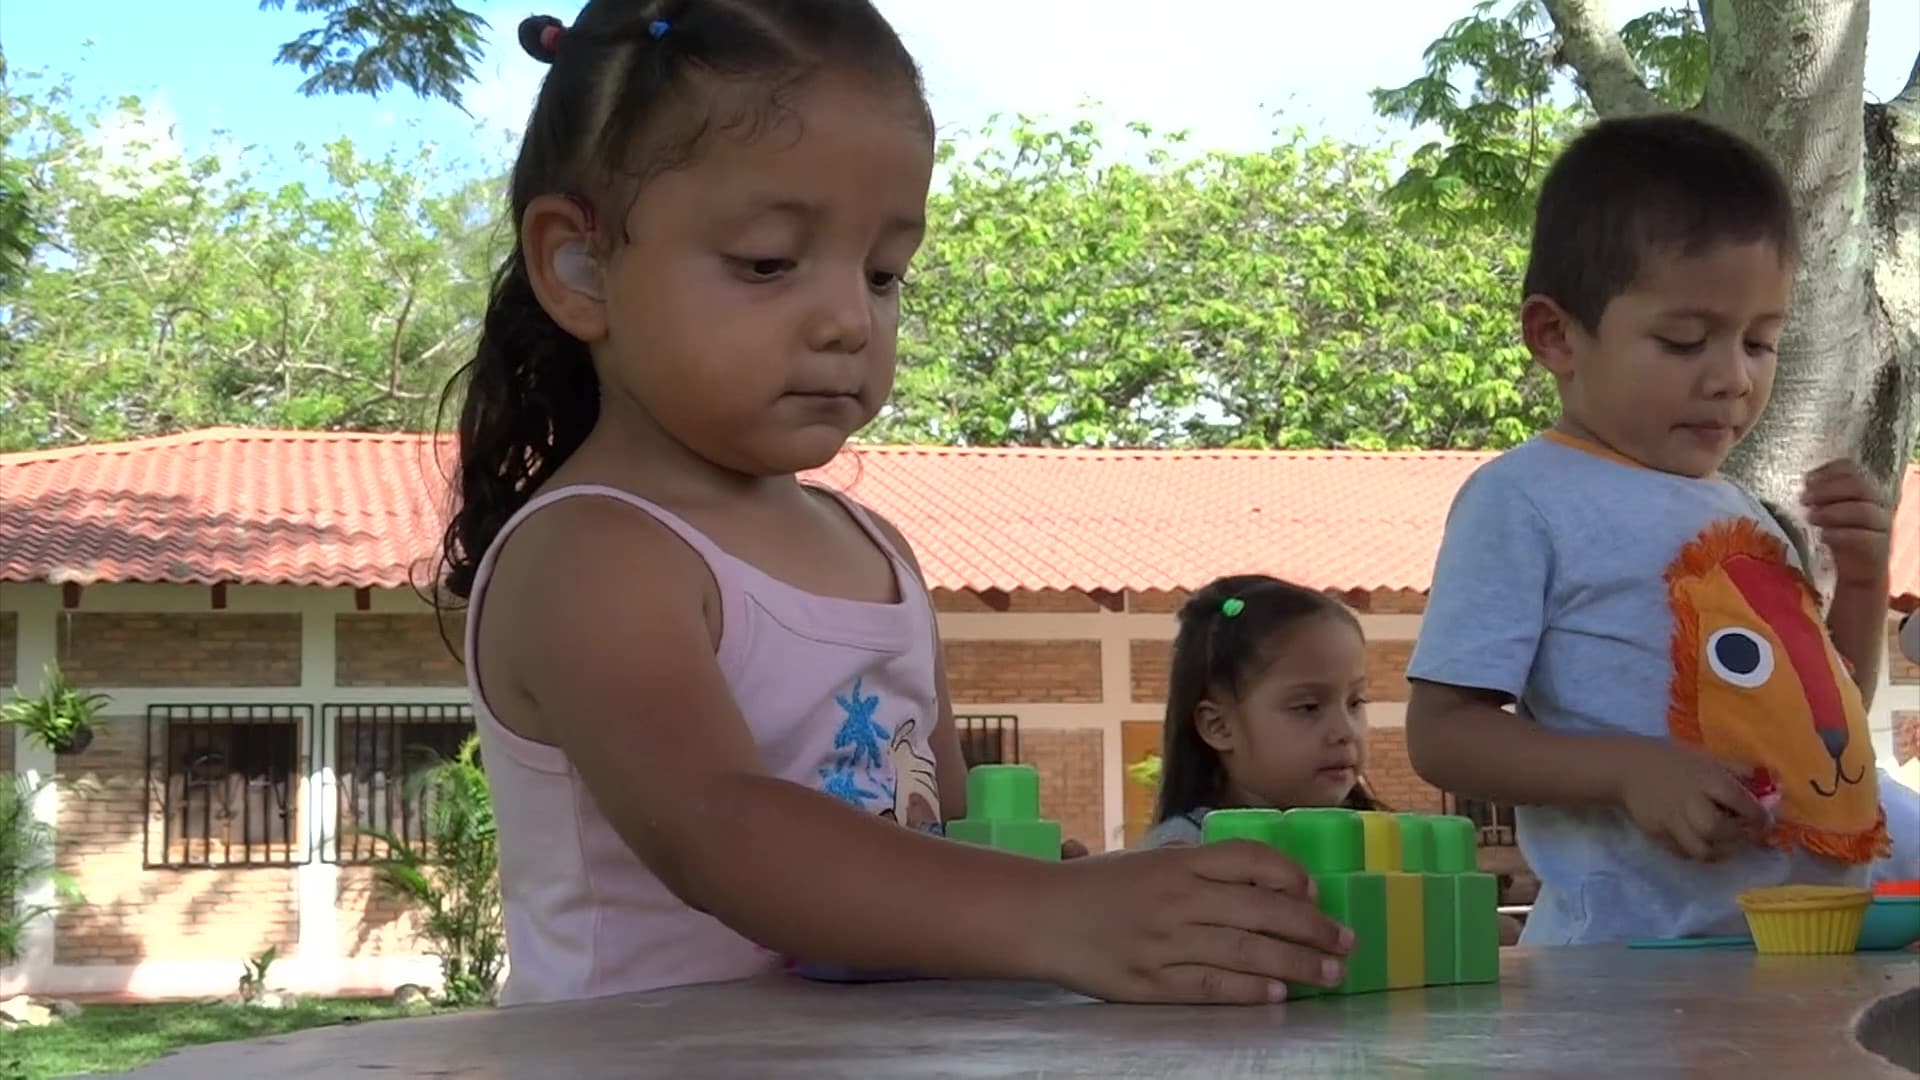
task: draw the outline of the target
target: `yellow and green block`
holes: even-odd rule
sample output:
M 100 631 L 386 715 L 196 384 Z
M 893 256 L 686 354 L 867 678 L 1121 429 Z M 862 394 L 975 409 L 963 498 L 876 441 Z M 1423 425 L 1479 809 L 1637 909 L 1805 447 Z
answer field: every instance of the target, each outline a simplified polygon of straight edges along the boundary
M 1497 885 L 1494 877 L 1477 871 L 1477 829 L 1463 817 L 1305 808 L 1288 811 L 1226 810 L 1210 813 L 1203 821 L 1204 842 L 1247 838 L 1279 849 L 1301 864 L 1317 883 L 1320 909 L 1355 932 L 1356 946 L 1347 959 L 1346 979 L 1332 993 L 1343 994 L 1498 981 Z M 1316 987 L 1289 987 L 1294 998 L 1314 995 Z

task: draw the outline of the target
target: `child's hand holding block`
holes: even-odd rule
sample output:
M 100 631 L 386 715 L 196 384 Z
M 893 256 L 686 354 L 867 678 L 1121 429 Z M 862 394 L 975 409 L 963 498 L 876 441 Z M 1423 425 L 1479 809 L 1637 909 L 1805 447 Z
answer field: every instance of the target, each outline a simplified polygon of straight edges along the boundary
M 1320 993 L 1357 994 L 1393 989 L 1498 981 L 1497 885 L 1493 876 L 1477 872 L 1477 828 L 1464 817 L 1359 812 L 1335 808 L 1302 808 L 1288 811 L 1233 809 L 1210 812 L 1201 823 L 1204 844 L 1239 839 L 1277 847 L 1302 866 L 1316 883 L 1320 909 L 1355 932 L 1355 947 L 1346 960 L 1347 979 L 1332 992 L 1290 984 L 1289 996 L 1295 1000 Z

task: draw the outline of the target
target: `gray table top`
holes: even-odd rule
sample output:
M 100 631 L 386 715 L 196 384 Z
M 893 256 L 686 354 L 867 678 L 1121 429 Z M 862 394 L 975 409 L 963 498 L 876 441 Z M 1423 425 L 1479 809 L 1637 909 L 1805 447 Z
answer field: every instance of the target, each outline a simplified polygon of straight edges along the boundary
M 1120 1007 L 1030 984 L 946 983 L 834 986 L 782 979 L 705 986 L 591 1001 L 379 1022 L 185 1050 L 128 1076 L 156 1080 L 267 1076 L 288 1080 L 352 1076 L 465 1078 L 621 1078 L 1034 1077 L 1539 1077 L 1891 1077 L 1916 1075 L 1860 1048 L 1852 1030 L 1872 1003 L 1902 993 L 1893 1022 L 1919 1039 L 1920 983 L 1920 953 L 1803 958 L 1757 956 L 1748 950 L 1504 949 L 1501 985 L 1430 989 L 1251 1008 Z

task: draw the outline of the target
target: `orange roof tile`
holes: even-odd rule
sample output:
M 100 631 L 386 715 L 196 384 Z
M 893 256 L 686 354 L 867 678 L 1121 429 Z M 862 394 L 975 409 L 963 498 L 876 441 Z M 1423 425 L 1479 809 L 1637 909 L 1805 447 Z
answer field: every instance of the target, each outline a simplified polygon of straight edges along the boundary
M 868 502 L 910 536 L 932 587 L 955 589 L 1188 589 L 1226 572 L 1269 572 L 1322 589 L 1426 589 L 1446 509 L 1459 486 L 1487 453 L 1442 453 L 1089 451 L 860 445 L 815 476 Z M 150 440 L 0 456 L 0 581 L 234 583 L 396 587 L 423 580 L 441 528 L 445 488 L 433 441 L 427 436 L 216 429 Z M 1895 594 L 1906 607 L 1920 602 L 1920 469 L 1908 470 L 1895 551 Z

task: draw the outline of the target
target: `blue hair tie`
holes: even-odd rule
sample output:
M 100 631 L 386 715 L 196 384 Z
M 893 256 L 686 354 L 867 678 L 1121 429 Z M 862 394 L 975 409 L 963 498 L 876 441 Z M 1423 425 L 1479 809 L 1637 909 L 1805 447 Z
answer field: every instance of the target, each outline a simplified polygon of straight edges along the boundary
M 671 24 L 665 19 L 656 19 L 649 24 L 648 31 L 650 37 L 657 41 L 665 37 L 671 28 Z

